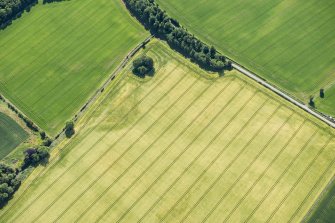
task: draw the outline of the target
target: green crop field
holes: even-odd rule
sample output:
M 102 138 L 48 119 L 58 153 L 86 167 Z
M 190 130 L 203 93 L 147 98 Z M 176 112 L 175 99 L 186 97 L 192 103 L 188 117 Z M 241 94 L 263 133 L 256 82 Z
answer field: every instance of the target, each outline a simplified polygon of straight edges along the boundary
M 330 129 L 299 110 L 295 109 L 272 93 L 254 84 L 235 71 L 228 73 L 223 77 L 217 77 L 199 70 L 161 43 L 157 42 L 146 47 L 147 54 L 154 58 L 156 70 L 155 76 L 142 79 L 132 76 L 129 65 L 122 75 L 118 77 L 111 92 L 105 91 L 106 97 L 93 107 L 79 125 L 84 127 L 65 146 L 60 148 L 60 154 L 55 153 L 46 169 L 38 169 L 33 178 L 28 179 L 11 202 L 0 213 L 0 222 L 157 222 L 163 220 L 169 222 L 216 222 L 223 220 L 227 222 L 255 221 L 260 222 L 298 222 L 306 213 L 334 173 L 335 160 L 334 137 Z
M 335 116 L 335 25 L 335 1 L 327 0 L 318 1 L 290 0 L 239 0 L 235 1 L 221 0 L 157 0 L 163 9 L 167 10 L 168 14 L 180 21 L 180 23 L 201 39 L 216 46 L 222 52 L 261 76 L 307 103 L 311 95 L 318 96 L 320 88 L 324 88 L 326 92 L 326 98 L 317 100 L 316 107 L 322 111 Z
M 322 198 L 315 208 L 312 212 L 308 218 L 306 218 L 306 222 L 313 223 L 317 222 L 320 223 L 330 223 L 334 221 L 335 217 L 335 182 L 332 182 L 331 186 L 330 186 L 328 191 L 325 192 L 321 198 Z
M 12 119 L 6 115 L 0 112 L 0 159 L 4 158 L 6 156 L 21 143 L 27 139 L 28 138 L 28 134 Z
M 44 5 L 40 3 L 32 8 L 31 12 L 25 14 L 20 18 L 14 21 L 12 25 L 0 31 L 0 91 L 44 130 L 53 136 L 65 126 L 65 122 L 73 117 L 74 113 L 79 111 L 89 97 L 93 94 L 131 49 L 143 40 L 148 34 L 141 25 L 131 18 L 121 1 L 107 0 L 70 0 L 72 1 L 57 2 Z

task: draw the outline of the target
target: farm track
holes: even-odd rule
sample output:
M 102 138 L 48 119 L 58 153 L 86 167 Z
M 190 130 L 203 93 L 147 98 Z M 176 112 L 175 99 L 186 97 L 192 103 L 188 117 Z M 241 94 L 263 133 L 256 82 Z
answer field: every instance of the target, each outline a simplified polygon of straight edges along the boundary
M 84 153 L 68 168 L 58 177 L 52 182 L 51 186 L 47 187 L 41 194 L 30 203 L 31 204 L 33 203 L 49 190 L 58 180 L 62 179 L 67 172 L 77 164 L 84 157 L 92 150 L 89 149 Z M 168 75 L 162 79 L 154 88 L 150 91 L 134 106 L 132 108 L 129 112 L 126 113 L 122 119 L 124 119 L 140 104 L 150 95 L 151 95 L 152 91 L 156 89 L 158 87 L 168 79 Z M 101 143 L 102 139 L 106 137 L 110 132 L 108 132 L 104 134 L 89 148 L 93 149 L 97 144 Z M 138 121 L 132 125 L 130 129 L 124 133 L 121 137 L 125 137 L 136 125 L 140 120 L 136 120 Z M 115 128 L 116 126 L 120 125 L 120 122 L 117 122 L 111 129 Z M 155 102 L 156 104 L 160 102 L 163 98 L 162 96 L 158 101 Z M 154 109 L 154 105 L 153 104 L 148 110 Z M 96 161 L 96 162 L 104 156 L 102 154 Z M 27 209 L 25 209 L 17 215 L 19 216 Z M 146 114 L 142 115 L 142 119 L 146 116 L 144 115 Z M 92 166 L 96 163 L 92 163 L 91 166 Z M 30 205 L 29 205 L 25 208 L 29 208 Z M 105 155 L 108 151 L 108 150 L 104 153 Z M 96 125 L 97 128 L 100 125 Z M 83 171 L 83 174 L 85 174 L 85 171 Z M 103 121 L 100 122 L 103 123 Z
M 255 74 L 249 71 L 245 68 L 238 64 L 234 63 L 233 62 L 233 67 L 240 72 L 244 74 L 248 77 L 252 79 L 275 93 L 285 99 L 292 104 L 296 106 L 305 111 L 311 115 L 317 118 L 321 121 L 325 123 L 333 128 L 335 128 L 335 123 L 331 121 L 315 111 L 310 108 L 306 105 L 299 101 L 295 99 L 289 95 L 273 86 L 266 81 L 260 78 Z
M 151 124 L 135 141 L 131 144 L 130 145 L 121 156 L 117 159 L 104 171 L 88 186 L 87 190 L 91 188 L 99 180 L 121 159 L 123 158 L 126 153 L 131 150 L 138 141 L 158 122 L 166 113 L 170 111 L 170 110 L 175 104 L 179 102 L 179 100 L 196 84 L 195 80 L 172 104 Z M 40 215 L 33 220 L 34 222 L 38 220 L 48 209 L 50 209 L 52 205 L 58 201 L 63 196 L 58 196 L 54 201 L 50 203 L 50 205 L 43 210 Z M 120 137 L 117 141 L 110 146 L 110 148 L 112 148 L 124 137 Z M 74 184 L 71 184 L 64 190 L 63 194 L 67 192 L 73 185 Z M 175 88 L 172 88 L 164 94 L 163 98 L 173 90 Z M 80 180 L 80 178 L 84 175 L 82 175 L 73 182 L 75 183 Z M 182 80 L 181 79 L 178 83 L 182 82 Z M 89 170 L 90 169 L 94 166 L 90 166 Z M 153 109 L 156 105 L 156 104 L 152 107 Z M 86 172 L 82 173 L 86 175 Z M 141 157 L 143 154 L 142 152 Z M 79 199 L 81 196 L 80 194 Z M 102 155 L 105 156 L 105 154 Z M 159 102 L 161 101 L 160 99 Z
M 98 197 L 91 205 L 87 207 L 83 213 L 85 213 L 89 210 L 90 210 L 93 205 L 102 197 L 104 193 L 110 189 L 122 176 L 126 174 L 133 165 L 150 149 L 174 124 L 179 120 L 181 116 L 185 114 L 185 113 L 193 104 L 196 100 L 206 92 L 211 85 L 210 85 L 194 100 L 193 100 L 191 104 L 172 122 L 169 125 L 150 145 L 150 146 L 146 148 L 144 152 L 133 162 L 129 166 L 128 168 L 123 171 L 121 175 L 119 175 L 115 181 L 105 189 L 105 191 L 100 195 Z M 69 205 L 69 207 L 73 206 L 79 199 L 82 196 L 86 193 L 89 188 L 87 188 L 76 200 Z M 66 213 L 68 209 L 61 214 L 57 220 L 64 214 Z M 77 222 L 79 221 L 81 217 L 74 221 Z M 161 153 L 160 156 L 164 154 L 165 153 Z M 101 178 L 99 175 L 99 179 Z

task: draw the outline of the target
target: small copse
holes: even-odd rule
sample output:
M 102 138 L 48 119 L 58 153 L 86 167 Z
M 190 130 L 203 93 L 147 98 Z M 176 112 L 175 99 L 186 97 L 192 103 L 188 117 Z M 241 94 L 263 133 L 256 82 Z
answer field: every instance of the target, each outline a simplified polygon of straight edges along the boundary
M 74 122 L 72 121 L 70 121 L 66 123 L 65 130 L 65 134 L 67 138 L 71 138 L 74 134 L 75 133 L 74 126 Z
M 154 72 L 154 64 L 153 59 L 145 55 L 142 56 L 138 58 L 133 61 L 133 73 L 138 76 L 142 78 L 144 78 L 146 75 L 151 74 Z

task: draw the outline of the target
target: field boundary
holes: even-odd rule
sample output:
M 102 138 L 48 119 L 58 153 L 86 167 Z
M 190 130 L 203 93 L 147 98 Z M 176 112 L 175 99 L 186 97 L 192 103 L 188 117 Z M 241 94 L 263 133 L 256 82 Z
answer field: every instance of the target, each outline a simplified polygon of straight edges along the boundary
M 288 101 L 292 104 L 317 118 L 328 125 L 333 128 L 335 128 L 335 123 L 329 119 L 324 114 L 314 110 L 305 105 L 304 103 L 278 88 L 274 85 L 271 84 L 264 79 L 259 77 L 258 75 L 252 72 L 246 68 L 234 61 L 232 61 L 233 62 L 232 64 L 233 68 L 234 68 L 248 77 L 253 80 L 257 82 L 261 85 L 265 87 L 278 95 Z
M 123 69 L 128 63 L 135 55 L 138 51 L 152 40 L 154 36 L 152 34 L 140 43 L 128 53 L 117 67 L 109 76 L 106 81 L 102 84 L 102 86 L 95 91 L 95 92 L 74 116 L 72 120 L 75 124 L 78 120 L 85 112 L 90 106 L 96 102 L 99 97 L 108 86 Z M 56 140 L 60 138 L 60 142 L 64 137 L 65 128 L 60 133 L 58 133 L 55 137 Z M 55 141 L 52 145 L 53 146 L 57 145 L 57 143 L 59 142 Z

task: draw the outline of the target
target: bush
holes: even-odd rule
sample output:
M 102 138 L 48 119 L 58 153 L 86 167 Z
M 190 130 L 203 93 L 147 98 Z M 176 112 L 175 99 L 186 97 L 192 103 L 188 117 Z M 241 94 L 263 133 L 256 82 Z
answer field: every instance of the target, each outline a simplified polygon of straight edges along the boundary
M 154 70 L 154 64 L 153 59 L 147 56 L 144 55 L 139 58 L 135 59 L 133 62 L 133 73 L 138 76 L 143 77 L 141 78 L 145 77 L 145 75 L 152 73 Z
M 74 134 L 75 132 L 74 128 L 74 124 L 73 121 L 69 121 L 71 122 L 67 122 L 65 128 L 65 134 L 67 138 L 71 138 Z
M 52 143 L 52 140 L 51 139 L 47 137 L 43 142 L 43 146 L 49 147 Z
M 30 148 L 25 151 L 24 154 L 25 157 L 23 162 L 22 167 L 23 170 L 30 166 L 38 166 L 38 165 L 47 163 L 50 155 L 49 154 L 48 149 L 45 147 L 41 147 L 37 148 Z

